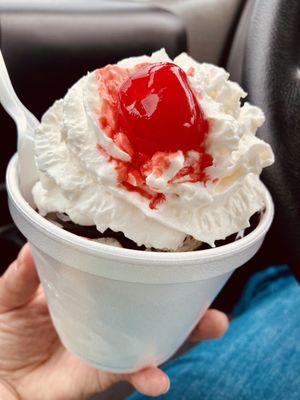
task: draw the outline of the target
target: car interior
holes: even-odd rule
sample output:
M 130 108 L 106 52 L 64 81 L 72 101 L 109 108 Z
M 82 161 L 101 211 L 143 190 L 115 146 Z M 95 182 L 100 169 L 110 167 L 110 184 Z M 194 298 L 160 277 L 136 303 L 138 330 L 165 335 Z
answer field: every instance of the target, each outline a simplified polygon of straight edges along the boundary
M 172 58 L 185 50 L 199 62 L 215 63 L 229 71 L 232 80 L 241 84 L 248 94 L 247 100 L 263 109 L 267 122 L 259 129 L 258 136 L 270 143 L 275 153 L 276 163 L 263 173 L 262 177 L 273 197 L 276 211 L 273 225 L 261 249 L 249 263 L 236 271 L 215 301 L 215 305 L 228 313 L 251 274 L 270 265 L 289 263 L 299 277 L 300 247 L 300 187 L 299 182 L 300 158 L 298 153 L 300 146 L 300 71 L 299 67 L 300 15 L 300 2 L 296 0 L 179 0 L 141 1 L 62 0 L 58 2 L 33 0 L 26 1 L 2 0 L 0 4 L 0 46 L 15 89 L 21 100 L 39 119 L 54 101 L 63 96 L 72 83 L 89 71 L 127 57 L 150 53 L 164 47 Z M 13 122 L 0 107 L 1 146 L 0 169 L 0 221 L 1 273 L 14 258 L 25 240 L 14 226 L 9 214 L 4 180 L 7 163 L 16 150 L 16 130 Z M 128 386 L 121 384 L 96 399 L 123 399 L 128 392 Z

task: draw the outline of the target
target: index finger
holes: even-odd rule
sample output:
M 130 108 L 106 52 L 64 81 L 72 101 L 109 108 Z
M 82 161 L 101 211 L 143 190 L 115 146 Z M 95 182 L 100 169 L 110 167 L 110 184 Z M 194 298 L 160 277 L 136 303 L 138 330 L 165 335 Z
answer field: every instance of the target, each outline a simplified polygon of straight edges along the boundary
M 226 332 L 229 326 L 229 320 L 225 313 L 215 309 L 209 309 L 204 315 L 195 328 L 189 337 L 189 341 L 195 342 L 212 339 L 216 339 L 222 337 Z

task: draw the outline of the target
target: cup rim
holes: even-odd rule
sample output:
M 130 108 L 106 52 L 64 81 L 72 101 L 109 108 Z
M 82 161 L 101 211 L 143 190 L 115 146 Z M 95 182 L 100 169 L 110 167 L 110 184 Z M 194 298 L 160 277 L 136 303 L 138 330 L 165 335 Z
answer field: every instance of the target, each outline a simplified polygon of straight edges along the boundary
M 269 229 L 273 219 L 274 213 L 274 206 L 271 195 L 266 188 L 265 210 L 261 219 L 257 227 L 251 232 L 237 241 L 214 248 L 187 252 L 150 252 L 116 247 L 97 242 L 87 240 L 87 239 L 62 229 L 42 216 L 30 206 L 21 193 L 18 182 L 17 165 L 17 152 L 11 159 L 8 165 L 6 173 L 6 183 L 8 195 L 18 210 L 28 222 L 32 224 L 43 234 L 67 245 L 95 256 L 99 256 L 111 259 L 118 259 L 127 262 L 142 260 L 145 263 L 171 264 L 170 265 L 187 263 L 192 264 L 215 259 L 223 258 L 242 251 L 252 245 L 265 235 Z

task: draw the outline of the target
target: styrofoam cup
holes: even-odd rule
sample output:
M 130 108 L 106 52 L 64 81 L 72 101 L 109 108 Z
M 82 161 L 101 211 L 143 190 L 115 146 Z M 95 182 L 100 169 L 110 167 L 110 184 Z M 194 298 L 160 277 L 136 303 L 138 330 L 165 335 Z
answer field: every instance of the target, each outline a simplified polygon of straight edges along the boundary
M 235 269 L 250 259 L 260 247 L 273 219 L 274 210 L 271 196 L 267 192 L 266 201 L 266 209 L 257 228 L 245 237 L 237 241 L 217 248 L 184 253 L 147 252 L 118 248 L 87 240 L 64 230 L 40 216 L 23 198 L 18 185 L 17 166 L 17 158 L 15 155 L 10 162 L 7 171 L 7 184 L 10 212 L 17 226 L 30 243 L 40 278 L 46 294 L 53 322 L 63 343 L 70 351 L 89 364 L 103 370 L 115 372 L 131 372 L 150 365 L 158 365 L 167 360 L 182 344 Z

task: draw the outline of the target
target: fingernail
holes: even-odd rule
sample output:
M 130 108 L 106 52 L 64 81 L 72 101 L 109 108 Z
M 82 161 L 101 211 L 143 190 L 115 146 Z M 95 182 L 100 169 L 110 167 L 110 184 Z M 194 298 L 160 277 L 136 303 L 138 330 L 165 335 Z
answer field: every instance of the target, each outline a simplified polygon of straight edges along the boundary
M 15 264 L 15 270 L 18 271 L 22 267 L 24 260 L 25 250 L 25 246 L 23 246 L 19 253 L 17 257 L 17 262 Z
M 167 387 L 165 391 L 162 393 L 165 394 L 170 390 L 170 380 L 171 379 L 167 378 Z

